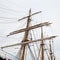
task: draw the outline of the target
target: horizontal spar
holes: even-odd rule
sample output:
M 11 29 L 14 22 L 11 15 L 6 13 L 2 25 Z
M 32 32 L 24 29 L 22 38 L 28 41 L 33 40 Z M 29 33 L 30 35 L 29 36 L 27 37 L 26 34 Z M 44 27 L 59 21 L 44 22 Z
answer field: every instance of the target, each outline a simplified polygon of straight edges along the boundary
M 43 23 L 42 23 L 32 26 L 27 29 L 26 28 L 15 31 L 14 31 L 10 33 L 8 33 L 10 34 L 6 36 L 8 36 L 20 33 L 25 31 L 28 30 L 34 29 L 39 27 L 46 26 L 50 25 L 52 23 L 45 22 Z
M 11 45 L 0 47 L 1 48 L 5 48 L 14 46 L 26 44 L 35 42 L 42 41 L 42 39 L 38 39 L 39 40 L 30 40 L 26 42 L 18 43 Z M 43 39 L 44 40 L 48 40 L 58 37 L 56 36 L 52 36 L 44 38 Z
M 42 12 L 43 11 L 39 11 L 37 12 L 30 15 L 31 16 L 32 16 Z M 25 16 L 27 17 L 24 17 L 18 20 L 19 21 L 29 17 L 30 16 Z

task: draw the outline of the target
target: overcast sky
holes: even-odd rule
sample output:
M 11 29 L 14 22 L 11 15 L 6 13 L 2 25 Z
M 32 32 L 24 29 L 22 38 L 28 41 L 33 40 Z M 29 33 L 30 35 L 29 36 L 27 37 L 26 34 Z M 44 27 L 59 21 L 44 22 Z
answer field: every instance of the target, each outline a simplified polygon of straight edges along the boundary
M 58 35 L 57 39 L 56 37 L 54 44 L 55 43 L 54 47 L 55 47 L 56 60 L 59 60 L 60 49 L 59 44 L 60 46 L 60 40 L 59 42 L 60 38 L 60 0 L 0 0 L 0 46 L 3 46 L 4 42 L 6 46 L 8 42 L 8 44 L 11 43 L 12 44 L 17 42 L 19 41 L 15 41 L 12 37 L 6 38 L 6 36 L 9 32 L 17 30 L 21 28 L 21 25 L 22 27 L 24 23 L 25 24 L 26 21 L 21 21 L 24 22 L 22 24 L 19 22 L 17 22 L 18 19 L 28 15 L 28 12 L 31 7 L 32 12 L 42 11 L 43 12 L 39 15 L 36 16 L 39 16 L 37 20 L 37 18 L 35 19 L 34 20 L 34 21 L 38 23 L 39 22 L 39 18 L 43 20 L 41 21 L 48 21 L 52 23 L 51 27 L 49 29 L 51 28 L 52 32 L 51 30 L 52 34 Z M 14 38 L 17 39 L 21 36 L 17 36 L 17 37 Z M 8 41 L 6 40 L 10 40 L 10 42 Z M 8 19 L 11 18 L 13 19 Z M 31 19 L 33 20 L 33 18 Z M 12 41 L 13 39 L 13 43 Z

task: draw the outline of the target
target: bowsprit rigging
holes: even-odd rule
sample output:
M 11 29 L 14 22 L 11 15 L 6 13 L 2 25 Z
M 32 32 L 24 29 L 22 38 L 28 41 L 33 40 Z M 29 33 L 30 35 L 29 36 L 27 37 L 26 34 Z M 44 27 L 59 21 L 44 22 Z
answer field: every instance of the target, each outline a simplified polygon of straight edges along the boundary
M 42 11 L 38 11 L 38 12 L 31 14 L 31 9 L 29 10 L 29 15 L 18 20 L 19 21 L 27 18 L 27 24 L 26 24 L 26 28 L 21 29 L 16 31 L 11 32 L 7 35 L 8 38 L 9 36 L 14 35 L 19 33 L 25 32 L 23 40 L 21 42 L 12 45 L 2 46 L 2 47 L 0 47 L 1 48 L 3 49 L 8 47 L 12 47 L 12 46 L 18 46 L 18 45 L 21 45 L 17 58 L 18 57 L 18 60 L 28 60 L 29 58 L 28 56 L 29 56 L 29 53 L 27 53 L 27 55 L 26 55 L 27 49 L 29 49 L 29 51 L 31 56 L 31 59 L 30 60 L 55 60 L 55 56 L 52 48 L 52 39 L 58 36 L 49 36 L 49 37 L 44 37 L 43 28 L 44 26 L 49 26 L 51 23 L 48 22 L 44 22 L 39 24 L 37 24 L 33 26 L 30 26 L 30 23 L 31 23 L 31 16 L 37 15 L 36 14 L 42 13 Z M 31 31 L 32 30 L 40 27 L 41 28 L 41 33 L 38 33 L 41 34 L 41 38 L 40 39 L 37 38 L 37 39 L 34 40 L 32 38 L 31 39 L 28 39 L 29 31 Z M 47 47 L 45 46 L 45 41 L 50 41 L 48 42 L 49 43 L 49 48 L 47 53 L 47 49 L 45 49 Z M 37 42 L 38 43 L 38 42 L 41 42 L 38 44 L 38 47 L 39 49 L 37 50 L 36 46 L 34 46 L 35 43 Z M 35 49 L 31 48 L 31 46 L 30 46 L 32 43 Z M 47 58 L 46 55 L 47 55 Z M 36 36 L 37 37 L 37 36 Z M 46 53 L 45 52 L 46 52 Z M 27 57 L 26 56 L 27 56 Z M 28 59 L 27 58 L 28 58 Z

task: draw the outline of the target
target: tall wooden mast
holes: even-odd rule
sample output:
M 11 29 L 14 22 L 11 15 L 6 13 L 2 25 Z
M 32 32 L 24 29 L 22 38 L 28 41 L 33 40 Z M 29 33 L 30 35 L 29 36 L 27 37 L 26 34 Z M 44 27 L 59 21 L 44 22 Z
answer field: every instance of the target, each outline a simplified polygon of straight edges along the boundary
M 24 41 L 22 42 L 27 42 L 28 40 L 28 35 L 29 29 L 28 31 L 30 21 L 31 9 L 29 11 L 29 16 L 28 17 L 26 29 L 27 29 L 25 32 Z M 26 44 L 24 44 L 23 47 L 22 59 L 23 60 L 24 60 L 25 52 Z
M 43 37 L 44 39 L 43 34 L 43 27 L 41 27 L 41 40 L 42 38 L 41 45 L 41 60 L 44 60 L 44 42 Z

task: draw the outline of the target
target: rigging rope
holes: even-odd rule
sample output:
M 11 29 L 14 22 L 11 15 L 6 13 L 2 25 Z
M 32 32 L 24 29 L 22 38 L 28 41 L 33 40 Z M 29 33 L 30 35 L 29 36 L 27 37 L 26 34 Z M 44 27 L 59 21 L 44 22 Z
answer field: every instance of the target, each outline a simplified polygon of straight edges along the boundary
M 48 59 L 49 60 L 50 60 L 49 56 L 48 55 L 47 50 L 46 52 Z
M 11 11 L 16 13 L 20 13 L 12 9 L 10 9 L 3 7 L 0 6 L 0 9 Z
M 32 52 L 32 50 L 31 50 L 29 45 L 27 45 L 31 54 L 31 55 L 33 59 L 34 60 L 35 60 L 34 54 Z
M 19 18 L 15 18 L 5 17 L 0 17 L 0 18 L 5 19 L 17 19 Z
M 33 47 L 35 55 L 36 58 L 37 56 L 36 51 L 34 46 L 34 42 L 33 44 Z M 31 37 L 31 41 L 32 39 L 32 35 L 30 31 Z
M 18 59 L 19 58 L 15 56 L 10 53 L 7 52 L 2 49 L 0 49 L 1 51 L 5 52 L 5 53 L 10 55 Z
M 33 33 L 34 38 L 36 39 L 35 35 L 33 30 L 31 30 Z M 36 46 L 38 49 L 39 51 L 39 49 L 36 41 Z
M 42 50 L 39 49 L 37 60 L 39 60 L 39 55 L 41 59 L 40 52 Z M 41 49 L 41 46 L 40 47 Z

